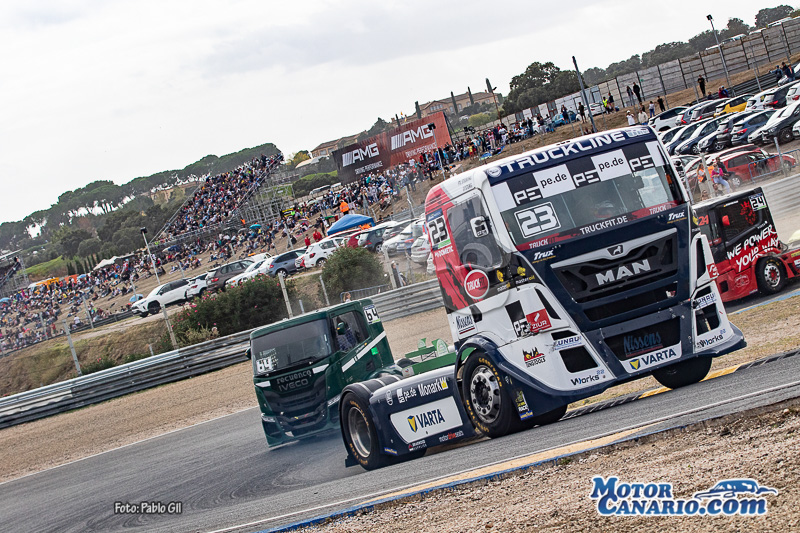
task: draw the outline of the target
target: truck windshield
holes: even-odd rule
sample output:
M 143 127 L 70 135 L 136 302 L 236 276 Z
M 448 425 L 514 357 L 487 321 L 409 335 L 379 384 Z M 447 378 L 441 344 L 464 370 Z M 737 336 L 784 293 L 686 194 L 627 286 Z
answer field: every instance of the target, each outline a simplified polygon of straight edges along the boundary
M 301 363 L 318 361 L 332 354 L 328 322 L 324 319 L 319 319 L 262 335 L 251 341 L 251 350 L 255 374 L 264 374 L 291 368 Z
M 521 249 L 527 249 L 529 243 L 539 246 L 625 224 L 635 219 L 661 212 L 681 204 L 684 200 L 670 166 L 666 164 L 656 141 L 624 146 L 618 149 L 569 161 L 564 164 L 513 177 L 494 186 L 504 222 L 515 244 Z

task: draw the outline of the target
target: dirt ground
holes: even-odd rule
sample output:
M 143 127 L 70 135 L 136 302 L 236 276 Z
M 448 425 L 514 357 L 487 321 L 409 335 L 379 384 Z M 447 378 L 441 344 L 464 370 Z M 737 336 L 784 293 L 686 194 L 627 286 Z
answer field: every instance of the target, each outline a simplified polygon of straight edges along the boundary
M 133 394 L 67 413 L 0 430 L 0 449 L 14 449 L 14 454 L 0 455 L 0 482 L 62 464 L 247 408 L 256 406 L 250 364 L 244 362 L 219 371 Z M 724 368 L 800 347 L 800 317 L 797 312 L 800 297 L 795 297 L 735 315 L 731 320 L 744 331 L 749 347 L 715 360 L 713 369 Z M 415 349 L 419 338 L 427 338 L 428 343 L 437 337 L 452 342 L 444 311 L 439 309 L 384 323 L 388 338 L 396 357 Z M 572 407 L 633 392 L 656 388 L 659 384 L 652 378 L 646 378 L 616 387 Z
M 380 531 L 385 532 L 447 533 L 484 531 L 491 533 L 546 531 L 573 532 L 613 531 L 619 533 L 647 531 L 695 532 L 704 531 L 771 532 L 800 530 L 800 490 L 800 458 L 797 453 L 800 433 L 800 410 L 795 402 L 759 415 L 736 416 L 644 438 L 637 441 L 586 452 L 535 468 L 520 471 L 500 480 L 478 482 L 382 505 L 375 511 L 361 511 L 355 516 L 296 530 L 300 532 L 355 533 Z M 665 517 L 638 516 L 601 517 L 591 497 L 594 476 L 618 476 L 620 483 L 672 483 L 673 498 L 688 499 L 697 491 L 707 490 L 723 479 L 752 478 L 763 486 L 777 489 L 778 495 L 767 495 L 767 514 L 757 517 L 725 516 Z

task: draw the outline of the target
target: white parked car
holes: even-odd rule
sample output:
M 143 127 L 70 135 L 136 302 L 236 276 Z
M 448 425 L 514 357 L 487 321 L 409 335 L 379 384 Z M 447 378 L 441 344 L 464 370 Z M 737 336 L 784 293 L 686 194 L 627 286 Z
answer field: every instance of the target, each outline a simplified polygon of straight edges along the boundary
M 330 255 L 339 247 L 346 244 L 347 240 L 343 237 L 339 237 L 333 236 L 312 244 L 306 249 L 305 253 L 296 259 L 295 263 L 298 269 L 307 268 L 313 268 L 317 266 L 322 266 Z
M 685 106 L 678 106 L 667 110 L 649 119 L 648 123 L 657 132 L 668 130 L 677 126 L 681 125 L 681 117 L 686 108 Z
M 756 94 L 752 97 L 748 99 L 744 110 L 745 112 L 763 110 L 764 108 L 764 99 L 767 94 L 774 92 L 775 88 L 765 90 Z
M 225 282 L 226 288 L 235 286 L 246 280 L 250 279 L 255 276 L 259 272 L 255 272 L 260 268 L 265 266 L 263 265 L 269 260 L 265 258 L 256 261 L 249 266 L 247 268 L 245 271 L 229 279 Z
M 162 308 L 174 303 L 177 303 L 185 300 L 186 291 L 189 281 L 184 279 L 181 279 L 160 285 L 155 288 L 144 298 L 137 301 L 131 306 L 131 310 L 134 315 L 138 315 L 144 317 L 150 314 L 158 313 Z
M 406 253 L 406 245 L 407 241 L 411 241 L 413 244 L 413 240 L 419 237 L 424 232 L 424 220 L 419 219 L 410 223 L 399 233 L 393 237 L 383 242 L 383 246 L 386 250 L 389 256 Z
M 411 260 L 420 264 L 425 264 L 431 252 L 431 246 L 426 232 L 415 240 L 411 247 Z
M 591 113 L 592 116 L 602 115 L 605 111 L 605 109 L 602 104 L 594 102 L 593 102 L 589 104 L 589 109 Z
M 187 300 L 189 300 L 197 296 L 201 296 L 206 292 L 207 288 L 207 280 L 208 272 L 207 272 L 190 280 L 186 290 L 184 298 Z

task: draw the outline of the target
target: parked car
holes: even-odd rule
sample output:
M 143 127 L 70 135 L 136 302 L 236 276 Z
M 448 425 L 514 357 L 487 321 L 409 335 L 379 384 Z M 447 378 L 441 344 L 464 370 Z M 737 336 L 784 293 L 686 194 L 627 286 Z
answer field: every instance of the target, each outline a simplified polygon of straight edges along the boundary
M 796 101 L 800 100 L 800 84 L 792 86 L 789 90 L 786 95 L 787 104 Z M 796 68 L 800 68 L 800 64 L 798 64 Z
M 605 111 L 605 108 L 599 103 L 597 103 L 593 102 L 589 104 L 589 110 L 592 116 L 602 115 Z
M 786 96 L 790 89 L 800 83 L 800 81 L 795 81 L 772 89 L 766 93 L 762 104 L 765 109 L 768 108 L 777 109 L 785 107 L 787 104 Z
M 699 108 L 707 104 L 707 101 L 702 101 L 702 102 L 695 104 L 684 109 L 681 115 L 679 120 L 681 125 L 687 125 L 691 123 L 691 117 L 694 110 Z
M 424 226 L 424 222 L 420 219 L 419 219 L 408 224 L 403 230 L 393 237 L 385 241 L 383 246 L 385 247 L 389 256 L 404 254 L 414 240 L 422 234 Z
M 244 281 L 250 279 L 256 275 L 258 269 L 268 261 L 268 259 L 262 259 L 257 261 L 256 261 L 250 265 L 242 272 L 226 280 L 225 284 L 226 288 L 234 286 L 239 284 Z
M 775 137 L 782 144 L 793 140 L 792 126 L 800 119 L 800 101 L 785 107 L 771 116 L 765 125 L 762 129 L 762 143 L 766 144 L 774 142 Z
M 206 292 L 207 288 L 207 280 L 208 272 L 207 272 L 190 280 L 187 286 L 184 299 L 189 300 L 197 296 L 201 296 Z
M 691 116 L 691 122 L 698 122 L 713 117 L 716 109 L 721 104 L 727 103 L 731 99 L 725 99 L 721 100 L 713 100 L 706 102 L 693 110 Z
M 685 106 L 678 106 L 667 110 L 649 119 L 648 124 L 656 131 L 666 131 L 680 125 L 680 119 L 683 112 L 686 108 Z
M 736 146 L 747 143 L 747 137 L 757 129 L 764 126 L 774 111 L 772 110 L 754 112 L 745 118 L 744 121 L 739 124 L 735 124 L 734 128 L 731 133 L 731 137 L 730 142 L 732 146 Z
M 676 135 L 680 133 L 685 126 L 677 125 L 677 126 L 659 133 L 660 138 L 663 144 L 669 143 Z
M 415 240 L 411 247 L 411 260 L 420 264 L 425 264 L 431 252 L 431 245 L 427 233 L 424 233 Z
M 362 232 L 359 236 L 358 245 L 364 247 L 370 251 L 379 252 L 381 251 L 384 240 L 384 235 L 387 231 L 401 225 L 399 223 L 392 221 L 388 221 L 375 226 Z
M 699 141 L 716 130 L 717 126 L 724 118 L 724 117 L 713 119 L 707 119 L 706 121 L 698 123 L 700 125 L 691 136 L 675 148 L 675 154 L 689 154 L 687 153 L 699 154 L 700 152 L 698 145 Z
M 765 96 L 774 89 L 767 89 L 756 94 L 752 97 L 748 99 L 745 109 L 745 111 L 754 111 L 763 110 L 764 108 L 763 104 Z
M 185 278 L 162 284 L 153 289 L 146 297 L 137 301 L 131 306 L 131 310 L 134 315 L 145 317 L 149 314 L 154 314 L 160 311 L 162 307 L 165 307 L 171 304 L 180 302 L 185 300 L 186 288 L 189 283 Z
M 728 172 L 727 180 L 733 188 L 737 188 L 744 183 L 751 182 L 753 178 L 781 170 L 781 165 L 790 168 L 796 165 L 796 159 L 785 154 L 780 161 L 778 157 L 759 148 L 755 147 L 749 150 L 708 157 L 706 161 L 707 166 L 712 164 L 717 157 Z M 696 168 L 689 177 L 689 186 L 694 187 L 700 169 Z
M 716 117 L 721 119 L 715 131 L 700 140 L 698 147 L 700 151 L 706 153 L 717 152 L 729 146 L 730 144 L 731 133 L 734 125 L 737 121 L 742 122 L 750 113 L 743 113 L 723 114 Z
M 566 124 L 566 123 L 561 112 L 558 112 L 551 117 L 551 122 L 553 127 L 561 126 Z M 568 109 L 568 114 L 569 122 L 577 122 L 577 117 L 574 111 Z
M 667 150 L 669 155 L 676 155 L 675 150 L 678 146 L 691 137 L 691 135 L 702 125 L 699 123 L 695 123 L 683 127 L 679 133 L 668 143 L 664 144 Z
M 306 252 L 306 247 L 297 249 L 288 251 L 278 255 L 270 259 L 269 266 L 266 273 L 270 276 L 274 277 L 278 275 L 286 276 L 298 271 L 295 260 Z
M 244 271 L 252 264 L 252 260 L 247 259 L 240 260 L 229 262 L 208 273 L 207 280 L 207 289 L 210 291 L 224 290 L 226 281 Z
M 346 243 L 346 239 L 342 237 L 333 236 L 335 237 L 329 237 L 318 242 L 311 244 L 302 255 L 296 259 L 295 264 L 298 269 L 311 268 L 324 265 L 330 255 L 339 247 Z
M 716 117 L 723 114 L 740 112 L 745 110 L 748 99 L 752 97 L 752 94 L 745 94 L 730 99 L 726 102 L 722 103 L 716 107 L 714 116 Z

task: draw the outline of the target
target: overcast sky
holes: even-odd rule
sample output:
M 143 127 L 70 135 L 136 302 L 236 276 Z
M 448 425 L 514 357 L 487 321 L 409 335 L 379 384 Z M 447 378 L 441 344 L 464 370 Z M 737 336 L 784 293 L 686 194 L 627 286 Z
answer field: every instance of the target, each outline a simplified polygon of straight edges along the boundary
M 0 197 L 0 221 L 18 220 L 55 202 L 60 194 L 101 178 L 122 183 L 163 170 L 182 168 L 208 154 L 222 155 L 271 141 L 287 154 L 369 128 L 377 118 L 413 112 L 415 99 L 421 103 L 467 90 L 484 90 L 486 76 L 505 95 L 511 78 L 533 61 L 552 61 L 563 69 L 571 68 L 571 55 L 577 56 L 580 68 L 602 67 L 665 42 L 684 40 L 710 27 L 706 18 L 709 8 L 719 29 L 733 16 L 753 25 L 759 3 L 734 0 L 710 4 L 693 0 L 654 1 L 637 0 L 549 2 L 515 1 L 500 2 L 391 0 L 303 1 L 227 0 L 5 0 L 0 3 L 0 96 L 0 176 L 4 188 Z

